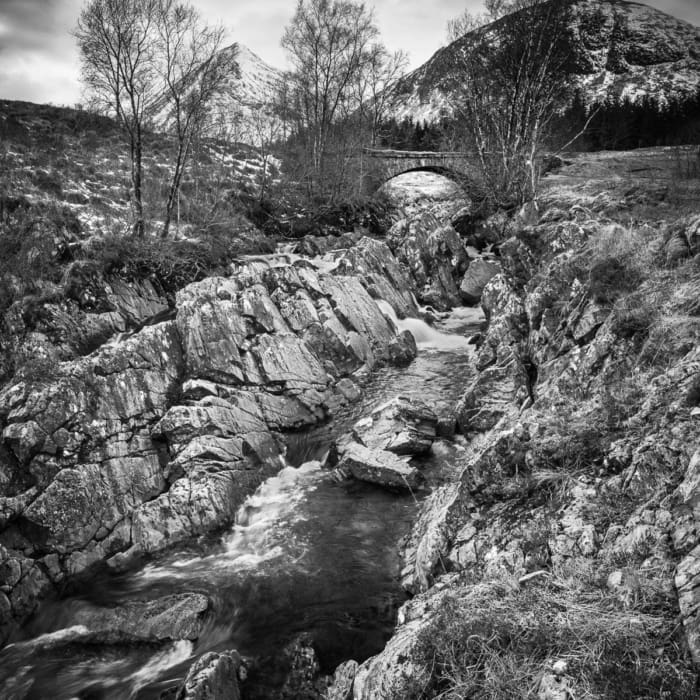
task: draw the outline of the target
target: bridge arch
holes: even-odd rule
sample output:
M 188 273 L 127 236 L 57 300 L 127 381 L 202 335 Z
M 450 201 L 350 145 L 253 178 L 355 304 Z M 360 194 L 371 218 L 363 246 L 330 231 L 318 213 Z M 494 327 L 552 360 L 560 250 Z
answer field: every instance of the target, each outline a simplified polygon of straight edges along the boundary
M 445 176 L 456 183 L 463 186 L 477 179 L 477 174 L 468 153 L 452 152 L 403 151 L 388 149 L 373 149 L 365 148 L 363 152 L 363 189 L 367 194 L 371 194 L 384 184 L 395 177 L 410 172 L 431 172 Z

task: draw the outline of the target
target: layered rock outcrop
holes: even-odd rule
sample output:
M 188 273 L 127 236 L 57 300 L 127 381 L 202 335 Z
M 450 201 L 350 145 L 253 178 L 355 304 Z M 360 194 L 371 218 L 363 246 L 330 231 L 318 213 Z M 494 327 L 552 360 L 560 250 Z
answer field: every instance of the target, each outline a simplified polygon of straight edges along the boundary
M 365 238 L 353 251 L 351 264 L 325 266 L 328 272 L 304 260 L 260 259 L 242 263 L 230 277 L 211 278 L 187 286 L 177 294 L 174 319 L 147 326 L 84 357 L 57 365 L 51 376 L 8 386 L 0 395 L 1 446 L 0 451 L 0 566 L 6 574 L 0 594 L 1 627 L 6 632 L 12 620 L 22 619 L 56 585 L 102 561 L 121 567 L 136 555 L 162 549 L 179 540 L 230 524 L 241 501 L 283 464 L 284 434 L 323 422 L 352 396 L 363 376 L 380 362 L 408 362 L 416 353 L 411 337 L 401 335 L 376 305 L 366 286 L 410 307 L 411 299 L 393 255 L 384 245 Z M 370 283 L 357 274 L 377 267 L 394 272 Z
M 588 210 L 566 214 L 554 194 L 549 208 L 530 221 L 511 222 L 510 238 L 500 243 L 502 273 L 489 280 L 481 299 L 489 324 L 480 341 L 477 363 L 479 373 L 456 408 L 459 427 L 470 439 L 453 453 L 458 478 L 437 486 L 423 503 L 404 550 L 403 585 L 414 597 L 401 609 L 396 633 L 381 653 L 339 675 L 331 690 L 359 699 L 392 699 L 443 690 L 458 679 L 476 690 L 495 672 L 491 693 L 514 679 L 507 663 L 521 664 L 509 650 L 514 639 L 526 639 L 536 626 L 544 646 L 524 646 L 536 659 L 528 672 L 535 688 L 545 687 L 538 679 L 551 677 L 574 692 L 596 680 L 599 669 L 587 654 L 591 646 L 604 645 L 616 658 L 609 663 L 628 668 L 624 679 L 596 686 L 600 697 L 618 697 L 618 693 L 663 686 L 671 676 L 677 697 L 693 696 L 700 648 L 700 586 L 697 440 L 700 436 L 697 325 L 688 296 L 696 272 L 686 244 L 682 257 L 668 256 L 669 242 L 692 239 L 695 219 L 652 224 L 637 237 L 605 219 L 615 213 L 593 188 Z M 551 666 L 553 653 L 564 653 L 580 665 L 575 673 Z M 469 656 L 468 639 L 476 640 L 474 655 Z M 504 629 L 508 642 L 499 647 Z
M 387 234 L 387 242 L 409 274 L 419 300 L 440 310 L 445 310 L 461 304 L 459 289 L 460 283 L 469 263 L 469 258 L 464 244 L 459 235 L 450 224 L 443 224 L 431 211 L 425 211 L 413 218 L 399 220 Z

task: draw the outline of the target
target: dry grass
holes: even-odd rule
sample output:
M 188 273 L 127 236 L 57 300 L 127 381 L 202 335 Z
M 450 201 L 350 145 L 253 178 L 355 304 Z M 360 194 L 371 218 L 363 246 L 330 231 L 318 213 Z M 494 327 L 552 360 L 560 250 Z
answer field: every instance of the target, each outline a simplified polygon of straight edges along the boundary
M 674 622 L 665 609 L 656 609 L 649 602 L 659 603 L 651 585 L 648 597 L 642 591 L 630 601 L 608 591 L 600 581 L 600 564 L 586 559 L 573 559 L 547 578 L 542 577 L 522 588 L 503 580 L 485 581 L 444 599 L 431 625 L 423 631 L 420 641 L 424 661 L 433 671 L 431 684 L 415 696 L 422 698 L 501 700 L 537 699 L 541 678 L 553 660 L 567 661 L 570 687 L 576 700 L 635 700 L 650 699 L 685 700 L 693 696 L 695 678 L 688 659 L 675 640 Z

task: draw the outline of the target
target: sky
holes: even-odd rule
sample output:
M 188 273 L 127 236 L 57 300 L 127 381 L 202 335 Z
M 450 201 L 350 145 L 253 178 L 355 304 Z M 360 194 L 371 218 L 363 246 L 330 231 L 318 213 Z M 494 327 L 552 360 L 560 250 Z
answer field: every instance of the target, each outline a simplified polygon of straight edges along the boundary
M 34 102 L 73 105 L 81 101 L 78 58 L 74 40 L 71 35 L 84 0 L 0 0 L 0 99 L 26 100 Z M 411 68 L 416 68 L 427 60 L 445 41 L 447 21 L 468 8 L 476 12 L 482 9 L 480 0 L 377 0 L 365 4 L 374 5 L 376 19 L 384 42 L 391 51 L 401 49 L 408 51 Z M 285 68 L 285 54 L 279 43 L 283 32 L 294 12 L 297 0 L 192 0 L 208 23 L 222 23 L 227 30 L 229 42 L 237 41 L 245 45 L 273 66 Z M 645 0 L 647 4 L 700 26 L 700 0 Z

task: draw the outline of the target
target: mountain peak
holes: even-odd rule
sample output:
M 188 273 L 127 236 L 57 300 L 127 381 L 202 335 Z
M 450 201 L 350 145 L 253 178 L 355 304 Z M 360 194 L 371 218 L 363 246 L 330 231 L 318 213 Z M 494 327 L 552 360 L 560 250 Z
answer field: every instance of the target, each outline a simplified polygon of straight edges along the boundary
M 609 97 L 628 97 L 635 101 L 649 94 L 663 101 L 677 95 L 695 93 L 700 87 L 700 28 L 642 3 L 619 0 L 571 0 L 567 5 L 567 40 L 571 53 L 571 78 L 573 86 L 580 87 L 589 102 L 601 101 Z M 409 117 L 429 123 L 450 112 L 455 90 L 463 81 L 459 68 L 459 55 L 466 50 L 474 39 L 474 32 L 470 32 L 438 51 L 423 65 L 397 82 L 392 91 L 390 114 L 398 120 Z M 496 33 L 502 19 L 476 31 L 480 33 L 491 30 Z

